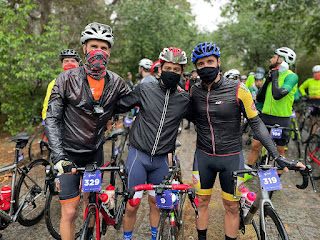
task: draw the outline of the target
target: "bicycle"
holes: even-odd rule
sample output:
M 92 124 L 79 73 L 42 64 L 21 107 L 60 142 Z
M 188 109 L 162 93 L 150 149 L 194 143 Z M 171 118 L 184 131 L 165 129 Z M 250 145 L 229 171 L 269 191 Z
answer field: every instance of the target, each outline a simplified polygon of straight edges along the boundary
M 183 232 L 183 217 L 182 219 L 184 200 L 180 200 L 180 195 L 188 196 L 193 208 L 194 208 L 197 217 L 198 219 L 198 208 L 197 210 L 198 201 L 195 197 L 195 190 L 191 186 L 184 184 L 174 184 L 166 185 L 166 179 L 165 181 L 159 185 L 147 184 L 143 184 L 133 187 L 134 191 L 155 190 L 156 203 L 158 208 L 160 208 L 160 218 L 157 230 L 156 236 L 156 240 L 165 240 L 163 239 L 177 240 L 179 236 L 179 231 L 182 231 L 182 239 L 184 239 Z M 179 195 L 178 195 L 173 191 L 178 191 Z M 128 204 L 131 204 L 130 200 Z
M 48 161 L 41 159 L 34 160 L 30 162 L 25 166 L 21 163 L 24 159 L 24 154 L 19 152 L 27 145 L 29 138 L 29 134 L 24 132 L 17 135 L 8 141 L 11 142 L 16 142 L 14 162 L 12 165 L 6 166 L 0 169 L 0 173 L 6 172 L 12 170 L 11 191 L 11 196 L 3 201 L 10 202 L 10 207 L 7 209 L 0 209 L 0 230 L 4 229 L 12 222 L 18 221 L 22 226 L 30 226 L 34 225 L 40 221 L 44 214 L 44 189 L 40 186 L 44 183 L 45 177 L 45 169 L 47 165 L 49 165 Z M 18 180 L 16 183 L 17 175 L 20 175 Z
M 89 203 L 86 208 L 83 226 L 81 231 L 80 240 L 92 239 L 100 240 L 101 235 L 105 235 L 108 225 L 113 225 L 115 229 L 119 230 L 122 223 L 122 217 L 124 216 L 126 205 L 129 199 L 133 197 L 133 193 L 130 193 L 126 186 L 127 176 L 126 170 L 124 165 L 121 162 L 120 165 L 116 166 L 99 167 L 95 164 L 89 164 L 85 167 L 77 168 L 77 171 L 84 173 L 83 182 L 82 186 L 84 191 L 90 193 L 89 198 Z M 102 200 L 98 196 L 102 194 L 101 189 L 101 176 L 104 171 L 116 172 L 119 174 L 122 186 L 121 189 L 116 188 L 114 198 L 114 206 L 115 207 L 111 208 L 106 205 L 102 204 Z M 92 227 L 93 219 L 95 220 L 95 224 Z M 99 214 L 99 213 L 103 214 L 101 220 Z M 88 228 L 94 228 L 91 230 Z M 121 200 L 118 199 L 121 197 Z
M 46 196 L 45 215 L 46 225 L 50 234 L 56 239 L 61 240 L 60 231 L 61 207 L 55 181 L 59 172 L 51 166 L 48 166 L 46 170 L 46 189 L 48 189 Z M 123 161 L 120 159 L 118 160 L 115 149 L 115 146 L 118 136 L 123 134 L 125 132 L 121 129 L 113 129 L 106 138 L 106 141 L 111 140 L 112 142 L 111 159 L 112 160 L 105 165 L 115 166 L 124 165 Z M 116 187 L 116 199 L 118 197 L 124 188 L 121 181 L 117 180 L 113 170 L 110 175 L 110 184 Z M 76 221 L 76 238 L 80 237 L 83 222 L 83 218 L 81 214 L 78 214 Z M 116 201 L 116 208 L 118 208 L 123 199 Z M 83 204 L 79 203 L 80 212 L 83 212 Z M 119 224 L 113 226 L 117 229 L 121 228 Z M 81 194 L 80 201 L 83 201 Z
M 232 172 L 232 178 L 234 190 L 234 198 L 240 198 L 236 194 L 237 183 L 238 175 L 243 174 L 250 174 L 256 176 L 258 175 L 260 180 L 259 183 L 259 192 L 258 196 L 252 205 L 246 217 L 240 214 L 240 220 L 244 225 L 239 227 L 243 227 L 243 235 L 245 232 L 245 225 L 251 224 L 252 224 L 256 233 L 258 240 L 277 239 L 288 240 L 289 238 L 285 228 L 270 199 L 268 192 L 282 189 L 281 183 L 276 171 L 281 169 L 272 166 L 267 163 L 258 167 L 258 169 L 253 169 L 246 167 L 249 169 L 240 170 Z M 305 189 L 308 185 L 308 177 L 309 177 L 315 192 L 315 187 L 311 167 L 306 165 L 306 168 L 302 170 L 296 167 L 287 167 L 291 170 L 296 170 L 300 172 L 303 178 L 303 184 L 295 186 L 300 189 Z M 259 213 L 260 221 L 260 228 L 258 229 L 257 225 L 254 218 L 260 208 L 260 215 Z M 240 212 L 241 214 L 241 205 L 240 207 Z

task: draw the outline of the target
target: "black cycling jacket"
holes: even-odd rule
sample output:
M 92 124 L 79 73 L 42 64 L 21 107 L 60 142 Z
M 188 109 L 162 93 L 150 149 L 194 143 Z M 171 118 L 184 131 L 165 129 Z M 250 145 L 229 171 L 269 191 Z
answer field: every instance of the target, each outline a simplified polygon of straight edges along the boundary
M 166 154 L 174 151 L 179 124 L 188 111 L 189 101 L 189 94 L 184 91 L 180 92 L 176 89 L 172 90 L 166 89 L 164 85 L 163 86 L 160 81 L 156 82 L 143 83 L 137 86 L 134 91 L 119 100 L 117 104 L 117 110 L 123 112 L 127 111 L 135 106 L 139 106 L 140 109 L 136 119 L 134 122 L 130 131 L 130 144 L 135 148 L 151 156 Z
M 45 126 L 50 148 L 52 152 L 52 157 L 53 163 L 57 163 L 58 161 L 67 158 L 66 151 L 77 153 L 88 153 L 96 151 L 104 141 L 105 128 L 107 121 L 111 118 L 117 101 L 122 97 L 131 91 L 129 87 L 121 77 L 111 71 L 107 71 L 103 93 L 98 101 L 94 100 L 85 72 L 83 67 L 77 68 L 62 72 L 57 78 L 51 93 L 50 99 L 48 104 L 47 117 L 45 120 Z M 95 113 L 94 108 L 96 105 L 103 109 L 103 113 Z

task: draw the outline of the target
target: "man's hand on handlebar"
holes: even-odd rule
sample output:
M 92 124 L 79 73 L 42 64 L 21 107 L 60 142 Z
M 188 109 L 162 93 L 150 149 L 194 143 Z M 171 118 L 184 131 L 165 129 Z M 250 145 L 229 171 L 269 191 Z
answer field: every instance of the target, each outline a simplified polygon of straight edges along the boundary
M 280 167 L 282 167 L 285 172 L 288 172 L 291 166 L 292 169 L 292 167 L 301 168 L 302 170 L 305 169 L 305 165 L 304 165 L 300 162 L 289 160 L 283 156 L 280 155 L 280 156 L 275 159 L 277 163 L 278 163 Z
M 76 172 L 76 165 L 72 162 L 67 159 L 63 159 L 65 160 L 61 160 L 55 164 L 59 172 L 59 173 L 64 174 L 75 174 Z

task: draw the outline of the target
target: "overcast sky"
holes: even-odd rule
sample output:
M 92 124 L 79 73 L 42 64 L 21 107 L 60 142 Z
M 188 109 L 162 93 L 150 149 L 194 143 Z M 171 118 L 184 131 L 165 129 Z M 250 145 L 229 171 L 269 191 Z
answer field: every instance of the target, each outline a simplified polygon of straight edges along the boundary
M 220 16 L 221 12 L 220 7 L 227 3 L 229 1 L 227 0 L 218 0 L 210 1 L 214 4 L 207 3 L 202 0 L 187 0 L 191 3 L 191 7 L 193 15 L 195 15 L 196 19 L 196 24 L 199 25 L 201 31 L 212 31 L 217 29 L 217 28 L 216 24 L 222 22 L 223 18 Z

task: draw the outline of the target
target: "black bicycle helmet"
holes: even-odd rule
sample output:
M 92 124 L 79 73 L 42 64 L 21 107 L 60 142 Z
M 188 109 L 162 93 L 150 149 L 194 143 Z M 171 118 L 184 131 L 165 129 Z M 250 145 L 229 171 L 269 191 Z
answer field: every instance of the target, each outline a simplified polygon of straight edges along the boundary
M 68 58 L 73 58 L 78 62 L 82 61 L 81 60 L 80 56 L 78 54 L 75 50 L 71 49 L 65 49 L 60 52 L 60 56 L 59 56 L 62 63 L 63 59 Z

